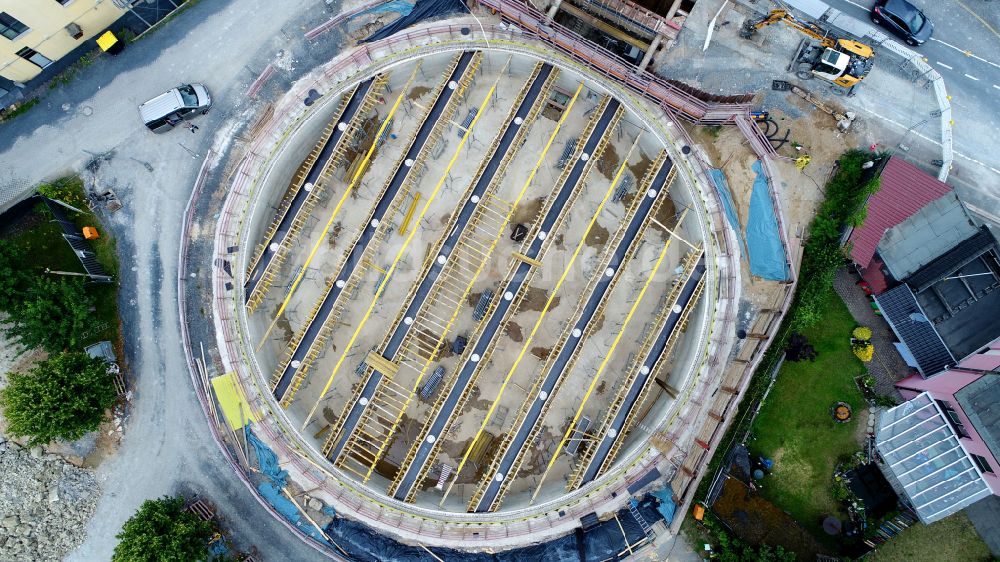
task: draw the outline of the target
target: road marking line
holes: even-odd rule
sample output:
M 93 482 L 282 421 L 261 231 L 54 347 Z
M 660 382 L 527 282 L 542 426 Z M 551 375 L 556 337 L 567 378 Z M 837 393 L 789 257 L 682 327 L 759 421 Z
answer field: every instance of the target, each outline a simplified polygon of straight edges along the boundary
M 1000 64 L 996 63 L 973 54 L 971 50 L 963 49 L 939 39 L 931 37 L 931 40 L 946 46 L 959 52 L 966 56 L 988 64 L 997 68 L 1000 68 Z
M 991 86 L 994 88 L 1000 90 L 1000 85 L 997 85 L 995 84 Z
M 937 64 L 950 70 L 953 70 L 953 67 L 939 61 L 936 61 L 936 65 Z
M 879 114 L 866 108 L 861 107 L 862 110 L 884 121 L 905 130 L 909 130 L 909 133 L 928 141 L 939 147 L 942 146 L 941 142 L 931 138 L 918 132 L 903 124 Z M 1000 170 L 996 169 L 981 161 L 970 157 L 957 151 L 953 150 L 953 155 L 958 156 L 964 159 L 979 165 L 1000 175 Z
M 973 16 L 996 36 L 1000 39 L 1000 33 L 995 29 L 985 20 L 981 17 L 964 3 L 960 0 L 955 0 L 959 5 Z
M 870 8 L 855 2 L 851 0 L 845 0 L 846 2 L 864 10 L 869 11 L 870 11 Z
M 964 76 L 975 81 L 979 81 L 979 79 L 969 74 L 965 73 Z

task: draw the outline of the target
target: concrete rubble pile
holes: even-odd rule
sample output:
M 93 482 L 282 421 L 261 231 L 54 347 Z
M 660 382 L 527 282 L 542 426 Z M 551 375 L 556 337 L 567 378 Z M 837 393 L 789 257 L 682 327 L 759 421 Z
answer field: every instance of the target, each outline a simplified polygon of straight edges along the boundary
M 84 539 L 87 525 L 101 492 L 92 470 L 74 466 L 58 456 L 44 453 L 40 447 L 28 449 L 0 437 L 0 561 L 60 560 Z

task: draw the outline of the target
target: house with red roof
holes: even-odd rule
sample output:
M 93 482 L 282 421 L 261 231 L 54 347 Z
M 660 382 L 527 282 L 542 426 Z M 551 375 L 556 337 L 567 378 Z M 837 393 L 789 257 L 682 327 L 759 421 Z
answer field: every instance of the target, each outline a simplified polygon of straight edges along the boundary
M 875 305 L 899 340 L 895 345 L 903 359 L 923 377 L 929 377 L 954 365 L 1000 335 L 1000 245 L 991 229 L 976 219 L 948 186 L 899 158 L 891 157 L 882 168 L 880 190 L 869 198 L 867 217 L 863 225 L 850 232 L 848 253 L 864 279 L 864 285 L 874 297 Z
M 885 164 L 880 173 L 880 190 L 870 197 L 867 203 L 867 215 L 863 225 L 852 230 L 847 239 L 849 257 L 863 273 L 871 271 L 872 280 L 865 277 L 876 294 L 886 288 L 885 280 L 881 278 L 880 271 L 883 264 L 876 251 L 885 234 L 932 202 L 952 192 L 951 187 L 898 157 L 892 156 Z

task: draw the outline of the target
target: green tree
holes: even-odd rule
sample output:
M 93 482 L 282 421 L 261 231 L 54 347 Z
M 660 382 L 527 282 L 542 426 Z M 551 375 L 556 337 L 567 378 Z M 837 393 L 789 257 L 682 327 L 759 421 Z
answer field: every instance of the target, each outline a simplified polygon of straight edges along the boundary
M 20 437 L 30 437 L 30 445 L 44 444 L 56 439 L 75 440 L 89 432 L 97 429 L 104 417 L 105 412 L 112 404 L 116 395 L 111 377 L 107 372 L 107 364 L 103 359 L 90 357 L 82 352 L 66 352 L 38 363 L 27 373 L 10 373 L 8 386 L 0 391 L 0 406 L 8 423 L 8 433 Z
M 42 348 L 52 353 L 75 347 L 81 344 L 86 329 L 92 303 L 92 298 L 85 293 L 82 282 L 79 278 L 64 278 L 54 279 L 47 277 L 34 277 L 19 301 L 13 304 L 9 311 L 11 324 L 5 329 L 7 337 L 18 340 L 21 344 L 29 348 Z
M 184 562 L 204 560 L 208 558 L 208 544 L 213 532 L 211 525 L 189 512 L 185 511 L 183 498 L 165 496 L 155 500 L 146 500 L 135 514 L 123 525 L 122 530 L 117 536 L 119 543 L 115 548 L 112 558 L 112 562 Z
M 0 311 L 10 311 L 13 306 L 21 300 L 22 293 L 29 280 L 30 276 L 17 265 L 23 261 L 23 251 L 12 242 L 8 240 L 0 240 Z

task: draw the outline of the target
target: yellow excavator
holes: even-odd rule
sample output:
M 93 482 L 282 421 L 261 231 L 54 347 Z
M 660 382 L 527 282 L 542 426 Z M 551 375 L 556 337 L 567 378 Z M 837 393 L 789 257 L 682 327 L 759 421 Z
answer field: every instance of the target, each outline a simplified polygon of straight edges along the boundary
M 874 62 L 874 51 L 869 45 L 850 39 L 839 39 L 832 37 L 815 23 L 800 21 L 787 11 L 782 9 L 774 9 L 761 19 L 745 21 L 740 33 L 743 38 L 751 39 L 757 30 L 778 22 L 786 24 L 816 41 L 803 41 L 794 59 L 796 75 L 802 79 L 821 78 L 848 90 L 858 84 L 870 71 Z

